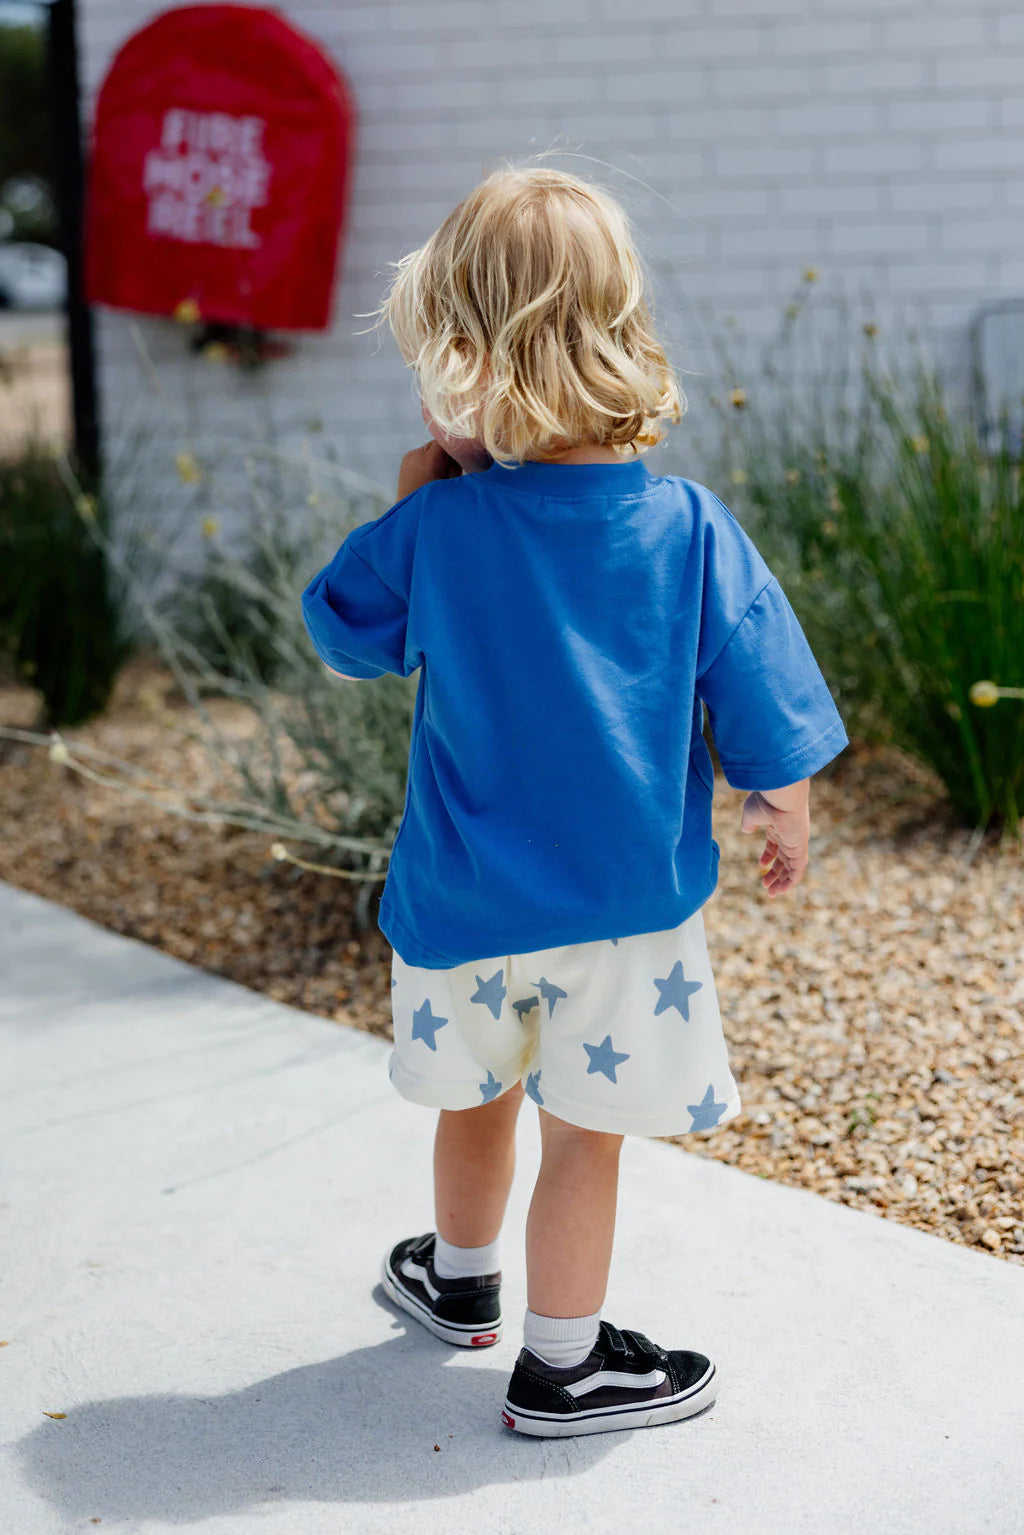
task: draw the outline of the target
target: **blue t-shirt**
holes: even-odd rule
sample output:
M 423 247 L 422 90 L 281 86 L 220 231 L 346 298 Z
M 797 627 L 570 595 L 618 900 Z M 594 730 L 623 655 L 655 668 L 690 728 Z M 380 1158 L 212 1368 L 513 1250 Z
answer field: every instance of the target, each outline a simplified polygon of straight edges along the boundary
M 712 763 L 703 735 L 703 699 L 727 782 L 743 790 L 779 788 L 814 774 L 849 744 L 844 725 L 794 612 L 773 573 L 731 512 L 703 485 L 681 477 L 653 475 L 642 458 L 609 464 L 522 463 L 428 483 L 352 533 L 302 593 L 302 612 L 315 651 L 332 669 L 364 679 L 421 669 L 414 709 L 406 799 L 379 908 L 380 929 L 407 964 L 430 968 L 675 927 L 704 904 L 716 886 L 720 850 L 711 833 Z

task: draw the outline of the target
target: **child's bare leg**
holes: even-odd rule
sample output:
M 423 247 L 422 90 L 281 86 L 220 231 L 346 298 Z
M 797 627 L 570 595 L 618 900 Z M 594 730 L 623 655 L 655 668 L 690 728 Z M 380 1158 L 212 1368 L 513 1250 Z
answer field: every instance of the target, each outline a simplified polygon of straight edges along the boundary
M 500 1232 L 515 1168 L 515 1125 L 524 1095 L 521 1083 L 489 1103 L 461 1111 L 440 1110 L 434 1145 L 435 1216 L 437 1233 L 447 1242 L 458 1247 L 482 1247 L 494 1241 Z
M 600 1312 L 606 1293 L 616 1218 L 619 1158 L 623 1136 L 587 1130 L 567 1123 L 539 1109 L 542 1143 L 542 1162 L 527 1219 L 526 1240 L 529 1310 L 547 1317 L 585 1317 Z

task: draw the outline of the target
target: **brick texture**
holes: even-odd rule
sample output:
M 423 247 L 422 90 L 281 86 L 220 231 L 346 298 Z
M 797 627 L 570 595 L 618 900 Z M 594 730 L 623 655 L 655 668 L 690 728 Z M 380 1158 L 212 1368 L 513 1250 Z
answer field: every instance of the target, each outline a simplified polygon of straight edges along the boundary
M 330 49 L 351 82 L 360 116 L 354 193 L 330 333 L 295 337 L 296 355 L 267 369 L 259 386 L 264 412 L 283 441 L 304 434 L 315 419 L 354 470 L 393 485 L 401 452 L 424 439 L 414 384 L 388 334 L 360 334 L 384 291 L 389 263 L 425 240 L 453 205 L 502 160 L 532 157 L 601 180 L 622 199 L 636 225 L 670 355 L 680 369 L 703 374 L 710 362 L 692 318 L 698 308 L 769 334 L 806 268 L 870 294 L 876 322 L 884 324 L 913 298 L 939 346 L 960 357 L 970 314 L 983 301 L 1020 292 L 1024 227 L 1024 28 L 1017 0 L 694 0 L 653 0 L 628 12 L 615 0 L 360 0 L 279 0 L 279 9 Z M 179 430 L 165 398 L 203 401 L 180 412 L 202 445 L 254 433 L 253 387 L 223 384 L 166 323 L 105 311 L 99 315 L 104 421 L 150 414 L 171 437 Z M 91 119 L 96 90 L 119 44 L 162 7 L 145 0 L 79 0 L 86 121 Z M 138 336 L 154 357 L 167 395 L 148 394 Z

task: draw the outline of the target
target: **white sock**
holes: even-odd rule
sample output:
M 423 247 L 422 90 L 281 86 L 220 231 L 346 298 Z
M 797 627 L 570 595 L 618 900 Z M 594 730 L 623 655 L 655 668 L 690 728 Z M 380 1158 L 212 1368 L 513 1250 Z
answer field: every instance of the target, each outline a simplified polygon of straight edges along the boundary
M 601 1313 L 575 1318 L 556 1318 L 540 1315 L 527 1308 L 524 1321 L 524 1345 L 545 1362 L 558 1368 L 569 1368 L 583 1362 L 596 1344 Z
M 496 1238 L 492 1243 L 477 1247 L 461 1247 L 448 1243 L 437 1233 L 433 1261 L 436 1273 L 441 1277 L 448 1279 L 483 1276 L 500 1271 L 499 1244 L 501 1238 Z

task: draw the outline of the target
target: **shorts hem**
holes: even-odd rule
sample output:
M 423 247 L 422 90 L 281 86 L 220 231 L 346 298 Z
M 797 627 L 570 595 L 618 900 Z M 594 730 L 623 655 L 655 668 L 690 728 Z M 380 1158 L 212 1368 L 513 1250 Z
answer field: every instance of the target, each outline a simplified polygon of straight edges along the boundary
M 467 1086 L 456 1083 L 420 1078 L 409 1071 L 394 1053 L 389 1060 L 388 1072 L 392 1084 L 402 1097 L 411 1102 L 438 1109 L 459 1110 L 480 1106 L 482 1102 L 479 1085 Z M 503 1096 L 522 1080 L 525 1074 L 515 1071 L 512 1062 L 506 1087 L 504 1074 L 495 1074 L 497 1079 L 503 1083 L 502 1092 L 495 1097 Z
M 556 1117 L 581 1128 L 613 1134 L 623 1134 L 649 1138 L 657 1138 L 694 1133 L 692 1126 L 680 1124 L 681 1114 L 638 1114 L 630 1115 L 607 1112 L 589 1105 L 575 1103 L 548 1092 L 543 1092 L 545 1110 Z M 727 1100 L 726 1110 L 714 1126 L 706 1127 L 711 1131 L 743 1113 L 741 1097 L 735 1096 Z

